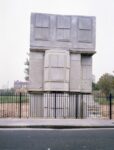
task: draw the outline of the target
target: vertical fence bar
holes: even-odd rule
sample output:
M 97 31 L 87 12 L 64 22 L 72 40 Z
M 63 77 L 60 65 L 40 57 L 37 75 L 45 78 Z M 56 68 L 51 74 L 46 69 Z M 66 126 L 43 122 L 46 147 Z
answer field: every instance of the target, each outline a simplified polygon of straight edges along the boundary
M 20 108 L 19 106 L 20 109 L 19 114 L 19 118 L 21 118 L 21 106 L 22 94 L 20 92 L 19 98 L 20 102 L 19 100 L 20 104 Z
M 55 119 L 56 117 L 56 91 L 55 93 Z
M 112 94 L 110 92 L 109 99 L 109 117 L 111 121 L 112 118 Z
M 82 120 L 83 118 L 83 94 L 81 92 L 81 115 L 80 116 Z
M 75 93 L 75 101 L 76 107 L 75 110 L 76 108 L 75 113 L 75 117 L 78 118 L 78 94 Z

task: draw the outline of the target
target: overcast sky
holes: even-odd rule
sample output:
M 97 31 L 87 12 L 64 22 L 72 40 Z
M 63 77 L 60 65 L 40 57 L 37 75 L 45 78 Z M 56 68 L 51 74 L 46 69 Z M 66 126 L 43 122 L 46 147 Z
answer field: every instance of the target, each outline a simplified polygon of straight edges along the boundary
M 97 81 L 101 75 L 107 72 L 113 74 L 114 66 L 114 0 L 0 0 L 0 88 L 8 88 L 14 85 L 13 84 L 14 80 L 19 80 L 24 81 L 24 63 L 26 59 L 27 55 L 29 51 L 30 37 L 30 16 L 31 12 L 49 13 L 56 14 L 62 14 L 73 15 L 96 16 L 96 53 L 93 57 L 93 73 L 95 76 Z

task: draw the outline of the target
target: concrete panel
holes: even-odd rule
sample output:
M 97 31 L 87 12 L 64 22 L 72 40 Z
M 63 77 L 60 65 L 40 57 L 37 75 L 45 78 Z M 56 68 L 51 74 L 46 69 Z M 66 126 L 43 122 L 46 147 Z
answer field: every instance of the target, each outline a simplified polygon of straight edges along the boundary
M 44 79 L 45 83 L 46 82 L 50 81 L 49 73 L 49 69 L 47 68 L 45 68 Z
M 78 22 L 79 26 L 79 29 L 90 30 L 92 29 L 92 19 L 88 17 L 80 17 L 79 20 L 79 24 Z
M 92 72 L 92 67 L 90 66 L 83 66 L 82 69 L 82 80 L 91 80 L 92 74 L 91 76 Z
M 56 33 L 56 37 L 57 41 L 62 41 L 69 42 L 70 40 L 70 30 L 66 29 L 57 29 Z
M 55 55 L 50 55 L 48 60 L 49 62 L 49 66 L 47 67 L 58 67 L 58 57 L 55 53 Z M 45 60 L 45 62 L 46 62 L 46 61 Z
M 51 50 L 49 50 L 50 53 L 46 52 L 44 65 L 45 69 L 47 67 L 65 67 L 69 68 L 70 67 L 69 54 L 68 56 L 69 52 L 63 50 L 63 51 L 56 49 L 54 53 L 53 54 L 53 50 L 52 49 L 53 56 L 51 53 Z M 66 55 L 64 57 L 64 53 L 65 51 Z M 56 55 L 59 54 L 61 55 Z
M 44 115 L 44 108 L 43 99 L 43 95 L 41 94 L 31 94 L 30 97 L 30 117 L 43 117 Z
M 45 82 L 44 87 L 45 91 L 69 91 L 69 83 L 58 82 L 54 83 L 56 82 Z
M 92 35 L 91 31 L 85 30 L 79 30 L 78 33 L 78 41 L 84 43 L 91 43 L 92 41 Z
M 64 77 L 65 73 L 63 68 L 50 68 L 50 72 L 49 77 L 50 75 L 50 81 L 56 81 L 54 82 L 60 81 L 64 81 Z
M 35 49 L 36 50 L 37 48 L 37 51 L 42 49 L 52 49 L 57 48 L 62 49 L 60 48 L 68 49 L 71 51 L 85 52 L 85 53 L 89 51 L 89 53 L 93 54 L 95 49 L 95 17 L 76 16 L 72 16 L 58 15 L 33 13 L 31 16 L 31 38 L 30 47 L 31 51 Z
M 82 75 L 81 84 L 81 88 L 82 92 L 91 92 L 92 90 L 92 57 L 90 56 L 82 56 L 81 62 L 82 68 Z
M 70 61 L 69 52 L 65 50 L 48 50 L 47 52 L 46 50 L 45 57 L 44 74 L 44 89 L 48 91 L 68 91 L 69 89 L 69 73 Z
M 68 16 L 57 16 L 57 28 L 68 29 L 71 27 L 71 20 L 69 19 L 72 19 Z
M 69 69 L 62 70 L 64 69 L 61 68 L 57 69 L 59 68 L 55 68 L 51 69 L 45 68 L 44 81 L 47 82 L 52 82 L 50 81 L 54 82 L 52 81 L 57 82 L 64 82 L 62 81 L 66 82 L 69 82 Z
M 29 90 L 32 90 L 39 91 L 43 90 L 43 72 L 44 68 L 43 70 L 44 62 L 44 58 L 43 54 L 44 56 L 43 52 L 38 53 L 36 52 L 31 52 L 30 55 L 30 65 L 29 72 L 30 70 L 29 83 Z
M 46 14 L 36 14 L 35 19 L 35 26 L 38 27 L 45 27 L 43 28 L 48 27 L 49 27 L 50 23 L 50 16 Z
M 82 87 L 81 91 L 84 92 L 88 92 L 89 93 L 90 92 L 91 94 L 92 90 L 92 81 L 90 80 L 82 80 Z
M 76 104 L 76 100 L 78 101 L 78 99 L 76 99 L 76 96 L 77 95 L 70 94 L 69 97 L 69 107 L 68 105 L 69 111 L 69 117 L 72 118 L 76 118 L 76 110 L 77 112 L 76 107 L 77 107 Z
M 71 52 L 70 59 L 71 66 L 70 71 L 70 91 L 75 91 L 79 92 L 81 87 L 81 83 L 80 85 L 81 81 L 81 55 L 79 54 L 72 54 Z
M 44 41 L 49 39 L 49 34 L 50 36 L 49 32 L 49 28 L 35 28 L 34 37 L 35 35 L 35 40 L 44 40 Z

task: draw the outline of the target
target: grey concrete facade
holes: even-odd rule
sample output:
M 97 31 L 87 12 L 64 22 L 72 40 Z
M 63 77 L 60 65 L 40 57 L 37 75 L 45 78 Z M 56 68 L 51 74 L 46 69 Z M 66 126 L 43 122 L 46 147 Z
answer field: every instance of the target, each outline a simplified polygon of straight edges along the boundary
M 36 13 L 31 13 L 31 23 L 30 46 L 30 73 L 29 92 L 34 93 L 50 91 L 65 91 L 91 93 L 92 91 L 92 56 L 95 52 L 95 46 L 96 22 L 95 17 L 83 16 L 70 16 L 46 14 Z M 46 105 L 45 99 L 42 94 L 43 104 L 41 107 L 38 103 L 38 110 Z M 46 110 L 44 109 L 42 113 L 46 117 Z M 33 98 L 31 100 L 34 104 L 36 100 L 35 101 Z M 33 109 L 34 109 L 31 104 L 31 113 Z M 66 117 L 68 112 L 66 110 Z
M 75 16 L 52 15 L 48 14 L 33 13 L 31 16 L 31 25 L 30 48 L 30 78 L 29 91 L 52 91 L 52 89 L 55 91 L 65 91 L 86 92 L 91 92 L 92 74 L 92 56 L 95 52 L 95 17 Z M 67 53 L 65 60 L 69 61 L 64 64 L 62 61 L 66 54 Z M 62 66 L 56 66 L 58 62 L 55 61 L 60 61 L 61 65 L 63 64 L 63 68 L 62 70 Z M 66 77 L 66 81 L 62 81 L 62 77 L 64 80 Z M 67 63 L 66 70 L 65 72 L 65 66 Z M 52 61 L 50 65 L 48 66 L 50 61 Z M 64 83 L 64 85 L 61 84 Z
M 29 88 L 33 91 L 42 91 L 43 89 L 43 84 L 44 76 L 43 78 L 44 70 L 44 66 L 43 68 L 44 64 L 44 53 L 42 52 L 30 52 L 30 62 L 29 71 L 30 69 L 29 76 Z
M 30 52 L 30 72 L 29 87 L 29 91 L 37 92 L 40 91 L 66 91 L 81 92 L 85 92 L 90 93 L 92 89 L 92 56 L 88 56 L 74 53 L 69 53 L 68 51 L 62 50 L 48 50 L 45 52 Z
M 31 18 L 31 30 L 30 43 L 30 47 L 31 51 L 36 50 L 42 50 L 53 49 L 58 48 L 67 50 L 75 52 L 89 53 L 93 54 L 95 49 L 95 26 L 96 28 L 95 21 L 95 17 L 75 16 L 70 16 L 56 15 L 48 14 L 32 13 Z

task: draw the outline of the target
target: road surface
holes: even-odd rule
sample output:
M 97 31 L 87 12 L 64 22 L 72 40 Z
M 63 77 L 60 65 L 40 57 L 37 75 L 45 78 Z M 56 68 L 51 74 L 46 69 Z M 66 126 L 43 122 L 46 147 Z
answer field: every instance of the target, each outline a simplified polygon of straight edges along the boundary
M 65 130 L 61 129 L 51 130 L 47 130 L 27 129 L 18 129 L 20 130 L 14 129 L 0 129 L 0 150 L 114 150 L 114 129 L 87 129 Z

